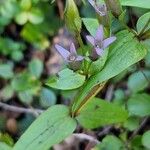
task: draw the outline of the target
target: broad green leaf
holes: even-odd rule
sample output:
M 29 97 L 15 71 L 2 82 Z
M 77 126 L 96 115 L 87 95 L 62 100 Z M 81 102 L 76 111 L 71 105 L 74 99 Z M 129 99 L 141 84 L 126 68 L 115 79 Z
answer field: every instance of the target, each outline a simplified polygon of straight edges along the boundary
M 150 115 L 150 95 L 146 94 L 137 94 L 133 96 L 128 100 L 127 107 L 130 114 L 130 115 L 134 115 L 142 117 Z
M 46 83 L 46 85 L 51 87 L 54 88 L 64 90 L 69 90 L 78 88 L 83 85 L 83 84 L 85 80 L 85 76 L 79 74 L 74 72 L 71 70 L 67 68 L 68 69 L 65 69 L 61 71 L 58 73 L 58 77 L 56 76 L 50 78 Z
M 91 18 L 82 18 L 84 24 L 86 28 L 92 36 L 95 36 L 96 34 L 96 32 L 99 26 L 99 23 L 97 19 Z
M 140 122 L 139 118 L 133 117 L 129 117 L 127 121 L 124 123 L 124 127 L 128 129 L 129 131 L 133 131 L 139 127 Z
M 13 68 L 11 64 L 0 64 L 0 79 L 1 77 L 5 79 L 9 79 L 9 78 L 13 77 Z
M 40 115 L 31 125 L 27 130 L 21 137 L 15 145 L 13 149 L 14 150 L 35 150 L 33 149 L 40 150 L 47 150 L 52 146 L 60 142 L 73 133 L 76 127 L 76 121 L 69 116 L 69 110 L 66 106 L 62 105 L 56 105 L 51 107 Z
M 125 150 L 125 146 L 121 140 L 115 136 L 111 135 L 109 135 L 105 137 L 102 141 L 103 142 L 99 144 L 98 147 L 99 149 L 97 150 Z
M 88 94 L 90 89 L 91 89 L 95 86 L 110 79 L 119 74 L 129 67 L 130 66 L 141 60 L 146 55 L 147 51 L 143 45 L 134 37 L 134 35 L 126 30 L 120 32 L 116 35 L 117 39 L 112 45 L 109 50 L 110 52 L 108 55 L 107 61 L 101 72 L 100 72 L 95 75 L 91 76 L 89 80 L 85 83 L 82 89 L 78 94 L 78 96 L 72 108 L 72 111 L 75 112 L 76 108 L 77 110 L 79 106 L 82 101 Z
M 139 71 L 134 73 L 129 76 L 128 83 L 127 83 L 130 90 L 135 93 L 143 90 L 147 87 L 148 87 L 149 83 L 148 81 L 150 78 L 150 71 L 146 70 L 142 71 Z
M 142 137 L 142 143 L 146 148 L 150 149 L 150 130 L 146 132 L 145 132 Z
M 2 142 L 0 142 L 0 150 L 12 150 L 12 148 L 6 144 Z
M 29 70 L 31 74 L 37 78 L 39 78 L 41 75 L 43 71 L 43 62 L 40 60 L 36 58 L 37 59 L 33 59 L 29 64 Z
M 119 106 L 101 99 L 95 98 L 91 99 L 87 104 L 85 108 L 81 109 L 80 113 L 77 117 L 78 122 L 84 127 L 87 128 L 91 128 L 89 129 L 95 128 L 106 125 L 118 123 L 124 122 L 127 119 L 128 115 L 127 111 L 126 111 L 122 108 Z
M 55 93 L 51 90 L 46 88 L 44 88 L 41 90 L 40 97 L 40 102 L 41 106 L 46 107 L 48 107 L 52 105 L 56 104 L 56 99 L 57 101 Z
M 149 28 L 150 30 L 150 12 L 149 12 L 145 14 L 139 18 L 136 26 L 137 28 L 138 33 L 140 33 L 143 29 L 145 26 L 146 25 L 147 25 L 147 29 L 146 27 L 145 30 L 143 32 L 148 30 Z M 148 22 L 149 22 L 149 23 L 148 24 Z
M 145 8 L 149 9 L 150 7 L 150 0 L 142 0 L 144 1 L 140 0 L 120 0 L 121 4 L 121 5 L 125 6 L 129 6 L 138 7 Z

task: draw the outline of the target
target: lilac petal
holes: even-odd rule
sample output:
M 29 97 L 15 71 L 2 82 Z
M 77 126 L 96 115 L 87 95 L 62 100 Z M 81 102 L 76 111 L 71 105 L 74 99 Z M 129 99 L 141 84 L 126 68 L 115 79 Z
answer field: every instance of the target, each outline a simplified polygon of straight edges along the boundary
M 85 58 L 83 56 L 77 56 L 76 61 L 81 61 Z
M 95 46 L 95 41 L 94 37 L 90 36 L 86 36 L 87 40 L 94 46 Z
M 100 57 L 101 55 L 102 57 L 103 53 L 104 50 L 100 48 L 95 48 L 96 52 Z
M 65 60 L 67 61 L 68 56 L 69 58 L 70 52 L 61 46 L 57 44 L 55 46 L 56 49 Z
M 73 54 L 77 54 L 76 49 L 74 43 L 72 43 L 70 47 L 70 53 Z
M 112 37 L 105 39 L 103 42 L 103 47 L 106 48 L 107 47 L 116 40 L 116 37 Z
M 98 41 L 102 41 L 104 36 L 103 27 L 101 24 L 97 30 L 96 34 L 96 38 Z

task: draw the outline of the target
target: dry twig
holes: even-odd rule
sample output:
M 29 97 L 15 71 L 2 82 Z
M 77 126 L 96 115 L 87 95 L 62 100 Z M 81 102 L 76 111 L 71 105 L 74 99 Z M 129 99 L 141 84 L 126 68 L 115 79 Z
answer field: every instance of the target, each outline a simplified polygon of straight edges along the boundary
M 35 115 L 36 114 L 41 114 L 43 111 L 44 110 L 36 109 L 31 108 L 33 109 L 20 107 L 10 105 L 0 102 L 0 106 L 2 109 L 14 112 L 21 113 L 27 113 Z
M 83 140 L 87 140 L 94 143 L 95 144 L 100 144 L 100 141 L 99 141 L 95 138 L 89 135 L 82 133 L 76 133 L 72 135 L 75 136 L 75 137 L 80 139 Z

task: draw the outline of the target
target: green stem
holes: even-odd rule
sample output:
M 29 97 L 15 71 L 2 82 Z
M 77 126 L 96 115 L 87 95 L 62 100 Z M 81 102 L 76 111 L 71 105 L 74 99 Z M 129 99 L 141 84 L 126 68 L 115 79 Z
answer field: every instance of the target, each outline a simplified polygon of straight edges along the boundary
M 77 33 L 77 39 L 81 48 L 82 52 L 82 55 L 85 56 L 86 51 L 84 50 L 84 46 L 80 33 Z M 86 63 L 84 59 L 83 64 L 83 71 L 85 75 L 86 73 Z
M 132 30 L 132 29 L 128 27 L 124 21 L 120 20 L 119 19 L 120 22 L 125 28 L 136 36 L 138 35 Z
M 147 30 L 147 31 L 142 34 L 139 38 L 139 39 L 144 40 L 150 38 L 150 29 Z

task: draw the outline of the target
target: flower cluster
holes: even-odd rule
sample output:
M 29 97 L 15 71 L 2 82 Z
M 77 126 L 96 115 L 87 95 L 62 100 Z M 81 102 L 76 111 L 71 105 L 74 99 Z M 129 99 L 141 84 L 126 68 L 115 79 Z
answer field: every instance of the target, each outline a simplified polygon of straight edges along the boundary
M 87 35 L 86 37 L 88 42 L 93 46 L 92 51 L 89 55 L 90 60 L 94 61 L 103 56 L 104 52 L 105 49 L 112 43 L 116 40 L 116 37 L 114 36 L 110 37 L 105 39 L 104 36 L 104 30 L 102 25 L 101 24 L 98 28 L 95 36 Z M 69 50 L 68 50 L 57 44 L 55 46 L 56 49 L 64 59 L 71 67 L 71 69 L 76 70 L 77 70 L 81 67 L 79 67 L 82 62 L 86 57 L 77 54 L 77 51 L 74 44 L 72 43 L 70 46 Z M 103 5 L 98 5 L 96 2 L 96 0 L 88 0 L 90 4 L 94 7 L 95 11 L 100 15 L 103 16 L 107 15 L 107 10 L 106 5 L 102 4 Z
M 104 52 L 105 47 L 106 48 L 112 43 L 116 40 L 116 37 L 113 36 L 106 39 L 104 39 L 104 32 L 103 27 L 101 24 L 97 30 L 96 35 L 94 37 L 90 35 L 86 36 L 87 40 L 92 44 L 93 48 L 92 52 L 90 56 L 91 59 L 92 57 L 92 60 L 95 60 L 102 56 Z M 77 52 L 77 51 L 74 44 L 72 43 L 69 50 L 68 50 L 57 44 L 56 43 L 55 47 L 57 50 L 67 63 L 71 64 L 75 63 L 74 64 L 78 62 L 82 62 L 84 60 L 85 56 L 78 55 Z
M 90 35 L 86 36 L 87 40 L 92 44 L 94 48 L 92 52 L 92 58 L 95 59 L 99 56 L 102 56 L 104 52 L 105 47 L 106 48 L 117 39 L 116 38 L 115 36 L 110 37 L 106 39 L 104 39 L 104 32 L 103 27 L 101 24 L 97 30 L 96 35 L 94 37 Z

